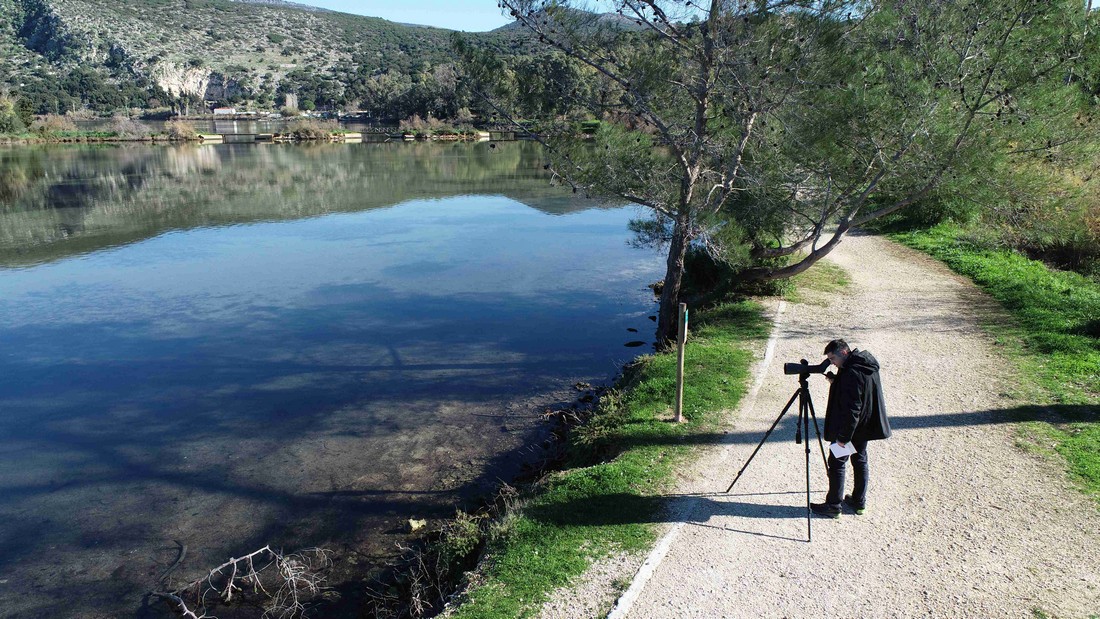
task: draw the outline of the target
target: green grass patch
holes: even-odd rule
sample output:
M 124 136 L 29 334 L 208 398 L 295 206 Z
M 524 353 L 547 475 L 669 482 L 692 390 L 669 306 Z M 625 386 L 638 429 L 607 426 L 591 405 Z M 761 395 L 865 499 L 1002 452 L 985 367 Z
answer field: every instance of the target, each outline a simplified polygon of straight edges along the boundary
M 89 138 L 100 139 L 118 137 L 118 133 L 114 131 L 107 131 L 90 130 L 86 131 L 82 131 L 60 132 L 54 135 L 58 136 L 56 137 L 82 139 L 81 138 L 87 139 Z
M 1072 480 L 1085 492 L 1100 502 L 1100 424 L 1095 419 L 1094 413 L 1092 421 L 1085 420 L 1086 414 L 1082 413 L 1077 416 L 1081 421 L 1060 420 L 1056 421 L 1029 421 L 1021 425 L 1019 444 L 1028 450 L 1050 456 L 1060 456 L 1066 463 L 1068 472 Z
M 846 290 L 851 282 L 849 275 L 843 268 L 831 262 L 822 260 L 806 271 L 793 278 L 784 296 L 790 302 L 807 304 L 819 306 L 826 306 L 834 300 L 836 295 Z
M 994 326 L 996 335 L 1021 338 L 1024 355 L 1032 358 L 1026 367 L 1035 377 L 1054 403 L 1069 404 L 1087 404 L 1100 402 L 1100 284 L 1089 278 L 1072 272 L 1054 271 L 1043 264 L 1010 251 L 984 249 L 966 241 L 960 228 L 943 225 L 925 231 L 892 234 L 895 239 L 940 259 L 954 270 L 968 277 L 998 300 L 1012 316 L 1015 324 Z
M 1100 283 L 1079 274 L 1054 270 L 1041 263 L 1007 250 L 987 249 L 967 240 L 965 231 L 953 225 L 941 225 L 931 229 L 891 234 L 894 239 L 925 252 L 942 261 L 955 271 L 968 277 L 1002 304 L 1012 319 L 985 325 L 1020 368 L 1019 398 L 1032 404 L 1016 411 L 1018 418 L 1033 420 L 1021 425 L 1021 443 L 1047 453 L 1056 453 L 1064 457 L 1069 473 L 1087 492 L 1100 499 L 1100 417 L 1097 413 L 1100 402 Z
M 514 619 L 536 613 L 550 592 L 581 575 L 592 561 L 616 551 L 640 551 L 652 545 L 673 472 L 701 445 L 719 442 L 725 412 L 736 407 L 747 387 L 752 356 L 749 344 L 767 337 L 770 327 L 759 306 L 748 301 L 720 305 L 704 312 L 693 312 L 691 333 L 685 357 L 684 424 L 671 422 L 675 390 L 676 353 L 672 352 L 643 357 L 626 372 L 617 389 L 602 400 L 598 414 L 574 432 L 569 442 L 569 468 L 550 477 L 527 497 L 512 518 L 510 528 L 488 547 L 478 585 L 472 588 L 453 616 L 461 618 Z

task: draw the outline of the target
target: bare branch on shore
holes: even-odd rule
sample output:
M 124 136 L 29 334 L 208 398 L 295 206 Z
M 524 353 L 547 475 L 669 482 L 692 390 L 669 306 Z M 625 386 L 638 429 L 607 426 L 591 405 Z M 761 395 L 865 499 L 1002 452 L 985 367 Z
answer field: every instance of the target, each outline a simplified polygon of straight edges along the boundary
M 289 554 L 274 550 L 268 545 L 241 557 L 231 559 L 212 569 L 204 576 L 172 590 L 151 592 L 150 595 L 166 601 L 185 619 L 210 619 L 208 611 L 218 604 L 228 604 L 247 600 L 256 601 L 263 605 L 265 618 L 288 619 L 301 616 L 305 609 L 305 603 L 322 591 L 325 579 L 322 573 L 332 565 L 331 550 L 312 548 Z

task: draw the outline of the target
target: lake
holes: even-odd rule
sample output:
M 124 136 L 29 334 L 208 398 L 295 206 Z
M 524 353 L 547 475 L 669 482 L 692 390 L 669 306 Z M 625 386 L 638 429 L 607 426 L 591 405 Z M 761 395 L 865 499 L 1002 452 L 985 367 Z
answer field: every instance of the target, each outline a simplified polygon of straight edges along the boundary
M 578 398 L 577 383 L 605 384 L 652 339 L 656 306 L 648 285 L 664 272 L 659 254 L 631 246 L 627 222 L 641 214 L 633 208 L 586 200 L 548 182 L 539 145 L 526 142 L 479 143 L 33 147 L 0 149 L 0 545 L 0 617 L 98 617 L 139 615 L 142 597 L 177 556 L 176 539 L 189 549 L 173 580 L 189 581 L 228 559 L 269 544 L 289 550 L 320 545 L 335 552 L 334 585 L 353 580 L 392 557 L 410 518 L 444 519 L 539 459 L 546 430 L 539 414 Z

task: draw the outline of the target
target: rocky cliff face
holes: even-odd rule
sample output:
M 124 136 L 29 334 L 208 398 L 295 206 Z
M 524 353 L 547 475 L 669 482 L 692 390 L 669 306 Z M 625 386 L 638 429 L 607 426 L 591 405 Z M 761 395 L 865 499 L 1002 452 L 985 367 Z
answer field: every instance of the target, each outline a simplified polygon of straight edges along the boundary
M 183 67 L 169 63 L 158 63 L 148 70 L 149 77 L 164 90 L 174 97 L 188 95 L 205 100 L 217 100 L 230 98 L 240 92 L 239 84 L 234 80 L 226 77 L 218 72 L 203 68 Z

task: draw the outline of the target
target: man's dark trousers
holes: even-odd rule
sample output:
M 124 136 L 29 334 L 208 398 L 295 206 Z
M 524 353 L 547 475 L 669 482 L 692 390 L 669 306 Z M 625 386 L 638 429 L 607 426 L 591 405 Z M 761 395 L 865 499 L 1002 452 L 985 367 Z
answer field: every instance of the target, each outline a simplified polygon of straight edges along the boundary
M 836 505 L 842 502 L 845 485 L 847 461 L 851 458 L 854 472 L 854 486 L 852 494 L 853 503 L 858 506 L 864 506 L 868 479 L 868 458 L 867 454 L 868 440 L 852 440 L 851 444 L 857 450 L 853 455 L 837 458 L 830 452 L 828 457 L 829 489 L 826 499 L 827 504 Z

